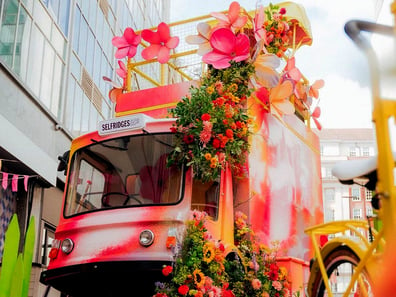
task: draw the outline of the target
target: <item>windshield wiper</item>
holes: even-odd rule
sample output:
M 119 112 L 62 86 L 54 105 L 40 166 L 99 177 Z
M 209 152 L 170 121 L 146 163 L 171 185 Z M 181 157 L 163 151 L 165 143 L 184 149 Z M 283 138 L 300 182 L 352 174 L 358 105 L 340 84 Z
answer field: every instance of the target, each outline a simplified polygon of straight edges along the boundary
M 123 151 L 127 151 L 128 149 L 129 148 L 125 147 L 114 146 L 103 143 L 91 138 L 91 141 L 102 146 L 107 148 L 119 150 Z

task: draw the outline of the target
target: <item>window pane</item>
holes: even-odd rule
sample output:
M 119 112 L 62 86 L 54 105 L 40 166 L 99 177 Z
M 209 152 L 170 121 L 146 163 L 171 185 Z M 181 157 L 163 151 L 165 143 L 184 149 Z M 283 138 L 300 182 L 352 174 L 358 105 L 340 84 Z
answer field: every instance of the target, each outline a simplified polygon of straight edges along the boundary
M 44 51 L 44 55 L 42 73 L 40 99 L 50 110 L 51 106 L 51 94 L 52 90 L 53 76 L 54 60 L 55 54 L 53 49 L 48 42 L 45 41 Z
M 81 78 L 81 65 L 79 61 L 75 55 L 75 53 L 72 53 L 70 60 L 71 68 L 71 72 L 77 80 L 80 80 Z
M 65 117 L 64 121 L 66 129 L 70 131 L 72 131 L 73 112 L 74 100 L 75 95 L 74 91 L 76 83 L 73 77 L 70 74 L 68 81 L 68 86 L 65 105 L 66 105 L 65 112 Z
M 86 44 L 86 67 L 88 71 L 88 72 L 92 77 L 93 73 L 93 65 L 94 51 L 95 39 L 91 30 L 88 29 L 88 34 Z
M 100 47 L 98 43 L 96 41 L 95 46 L 95 51 L 94 64 L 93 73 L 94 77 L 93 78 L 95 83 L 99 88 L 102 79 L 101 66 L 101 58 L 102 52 Z
M 170 167 L 166 166 L 166 160 L 174 142 L 174 135 L 168 134 L 154 134 L 139 136 L 126 137 L 108 140 L 101 143 L 94 144 L 79 150 L 72 156 L 66 200 L 65 211 L 66 216 L 93 210 L 114 207 L 133 207 L 146 205 L 173 204 L 178 202 L 181 197 L 182 172 L 180 167 Z M 115 155 L 114 148 L 120 148 Z
M 40 28 L 44 33 L 47 38 L 50 39 L 51 31 L 51 27 L 52 21 L 50 17 L 43 6 L 42 6 L 41 2 L 37 1 L 38 2 L 34 2 L 33 17 L 34 19 L 37 23 Z
M 88 127 L 89 121 L 89 117 L 90 105 L 91 105 L 90 101 L 84 92 L 83 96 L 82 109 L 82 114 L 81 129 L 80 133 L 85 133 L 89 131 Z
M 54 115 L 60 116 L 61 108 L 60 109 L 61 88 L 63 75 L 63 71 L 64 67 L 63 63 L 58 56 L 55 56 L 55 58 L 53 80 L 52 97 L 51 110 Z
M 15 56 L 14 65 L 14 70 L 24 81 L 26 78 L 26 68 L 28 55 L 31 24 L 31 20 L 24 8 L 20 7 L 17 36 Z
M 79 41 L 80 45 L 78 50 L 78 54 L 83 64 L 85 65 L 86 63 L 85 56 L 86 58 L 86 48 L 88 29 L 88 25 L 85 20 L 84 18 L 81 18 L 80 34 Z
M 73 42 L 72 46 L 74 50 L 74 51 L 78 52 L 79 46 L 80 25 L 81 21 L 81 13 L 79 8 L 77 6 L 75 10 L 74 22 L 73 27 L 74 25 L 73 32 Z
M 89 118 L 89 131 L 93 131 L 96 130 L 98 119 L 98 112 L 94 105 L 92 104 L 91 103 Z
M 60 2 L 60 7 L 58 19 L 58 23 L 62 31 L 67 38 L 68 34 L 69 23 L 70 5 L 70 0 L 59 0 Z
M 0 35 L 0 56 L 5 63 L 12 69 L 14 48 L 16 32 L 17 23 L 18 7 L 18 2 L 14 0 L 12 1 L 6 1 L 4 4 L 4 8 L 2 18 L 1 30 Z
M 55 228 L 51 227 L 46 224 L 45 223 L 43 230 L 42 245 L 42 250 L 41 255 L 42 259 L 41 264 L 48 266 L 49 262 L 49 253 L 52 247 L 52 241 L 54 240 L 55 236 Z
M 56 50 L 60 57 L 65 58 L 64 56 L 65 54 L 65 41 L 63 36 L 56 26 L 53 23 L 53 26 L 51 36 L 51 42 L 53 46 Z
M 82 102 L 82 96 L 83 94 L 81 88 L 77 85 L 76 84 L 75 93 L 74 103 L 73 120 L 73 127 L 72 132 L 74 136 L 80 135 L 79 134 L 80 129 L 81 131 L 81 122 Z
M 27 74 L 27 84 L 33 92 L 37 95 L 39 95 L 40 86 L 40 82 L 42 62 L 42 57 L 44 49 L 44 37 L 35 25 L 32 28 L 32 32 L 30 40 L 29 57 L 29 64 Z

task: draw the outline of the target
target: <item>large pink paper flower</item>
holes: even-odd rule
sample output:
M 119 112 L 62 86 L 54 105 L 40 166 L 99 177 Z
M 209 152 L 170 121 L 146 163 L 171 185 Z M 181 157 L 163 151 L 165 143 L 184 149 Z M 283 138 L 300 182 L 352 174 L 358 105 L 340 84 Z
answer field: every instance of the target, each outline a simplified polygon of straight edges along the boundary
M 135 56 L 137 52 L 137 47 L 140 43 L 141 39 L 141 36 L 136 34 L 132 28 L 129 27 L 125 29 L 123 36 L 117 36 L 113 37 L 112 42 L 112 43 L 117 49 L 115 56 L 117 59 L 121 59 L 125 57 L 131 58 Z
M 233 32 L 229 29 L 221 28 L 215 31 L 214 31 L 210 39 L 210 43 L 213 49 L 212 51 L 204 55 L 202 61 L 208 64 L 211 64 L 214 68 L 218 69 L 222 69 L 227 68 L 231 66 L 229 62 L 232 61 L 238 62 L 246 60 L 249 56 L 249 39 L 247 35 L 243 34 L 238 34 L 236 37 Z
M 153 58 L 157 57 L 159 63 L 163 64 L 168 62 L 170 58 L 170 50 L 176 48 L 179 43 L 179 38 L 175 36 L 173 37 L 170 36 L 170 30 L 167 24 L 162 22 L 158 26 L 157 32 L 152 31 L 148 29 L 144 29 L 141 34 L 144 40 L 150 43 L 150 45 L 142 51 L 142 57 L 147 60 L 153 59 Z
M 220 13 L 216 12 L 212 12 L 211 15 L 219 21 L 219 23 L 217 27 L 229 28 L 234 32 L 244 26 L 248 20 L 247 16 L 240 16 L 240 7 L 239 3 L 234 1 L 230 4 L 228 14 Z

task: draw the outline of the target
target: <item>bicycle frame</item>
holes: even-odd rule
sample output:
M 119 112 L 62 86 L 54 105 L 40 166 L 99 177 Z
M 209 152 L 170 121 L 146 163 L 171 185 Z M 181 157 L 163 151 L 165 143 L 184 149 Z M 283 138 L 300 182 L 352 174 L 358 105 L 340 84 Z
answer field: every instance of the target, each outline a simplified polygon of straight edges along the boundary
M 385 247 L 385 239 L 391 238 L 392 232 L 396 226 L 396 192 L 394 172 L 395 165 L 389 133 L 389 119 L 392 117 L 396 118 L 396 101 L 387 99 L 381 98 L 378 60 L 373 48 L 361 34 L 361 31 L 393 36 L 395 32 L 393 27 L 357 20 L 351 20 L 345 26 L 345 32 L 366 55 L 368 59 L 371 76 L 373 110 L 372 117 L 375 127 L 377 139 L 377 151 L 378 155 L 377 168 L 377 176 L 378 180 L 376 190 L 382 204 L 379 215 L 383 223 L 381 231 L 375 233 L 374 241 L 370 243 L 364 236 L 360 234 L 359 229 L 368 230 L 368 223 L 363 221 L 337 221 L 319 225 L 306 229 L 305 233 L 309 235 L 313 244 L 316 260 L 313 264 L 311 272 L 319 269 L 329 297 L 333 297 L 330 286 L 329 278 L 325 267 L 324 260 L 333 250 L 341 245 L 345 245 L 357 255 L 360 260 L 353 272 L 351 280 L 342 297 L 348 297 L 356 281 L 361 282 L 360 274 L 365 268 L 370 278 L 374 276 Z M 326 235 L 350 232 L 358 234 L 359 240 L 357 242 L 346 236 L 336 237 L 328 241 L 321 249 L 317 240 L 318 235 Z M 314 278 L 310 278 L 308 290 L 311 294 Z M 362 296 L 369 296 L 365 286 L 359 286 L 363 289 Z M 396 13 L 396 0 L 392 7 Z

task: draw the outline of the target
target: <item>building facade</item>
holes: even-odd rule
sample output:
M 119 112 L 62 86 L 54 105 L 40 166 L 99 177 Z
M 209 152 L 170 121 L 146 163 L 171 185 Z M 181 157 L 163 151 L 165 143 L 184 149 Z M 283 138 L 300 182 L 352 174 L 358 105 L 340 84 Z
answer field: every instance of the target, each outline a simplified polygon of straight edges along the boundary
M 365 219 L 373 214 L 371 203 L 372 193 L 359 185 L 343 185 L 332 175 L 331 171 L 334 165 L 339 161 L 355 159 L 368 158 L 375 155 L 376 150 L 375 133 L 374 129 L 324 129 L 318 132 L 321 145 L 321 163 L 323 195 L 324 218 L 325 222 L 337 220 L 360 219 Z
M 162 21 L 168 22 L 170 13 L 170 0 L 162 0 L 0 0 L 0 260 L 3 252 L 4 234 L 12 215 L 17 213 L 22 236 L 30 216 L 36 216 L 36 244 L 31 288 L 29 296 L 41 296 L 45 288 L 38 283 L 39 274 L 47 266 L 49 249 L 60 214 L 65 177 L 63 173 L 57 171 L 58 157 L 68 150 L 72 139 L 82 134 L 96 129 L 97 122 L 113 116 L 113 106 L 107 95 L 111 87 L 102 79 L 104 75 L 116 81 L 115 73 L 116 63 L 114 56 L 115 50 L 111 42 L 113 35 L 121 36 L 125 27 L 131 27 L 137 30 L 154 27 Z M 149 87 L 148 83 L 135 78 L 135 88 Z M 59 296 L 60 292 L 50 291 L 51 296 Z

